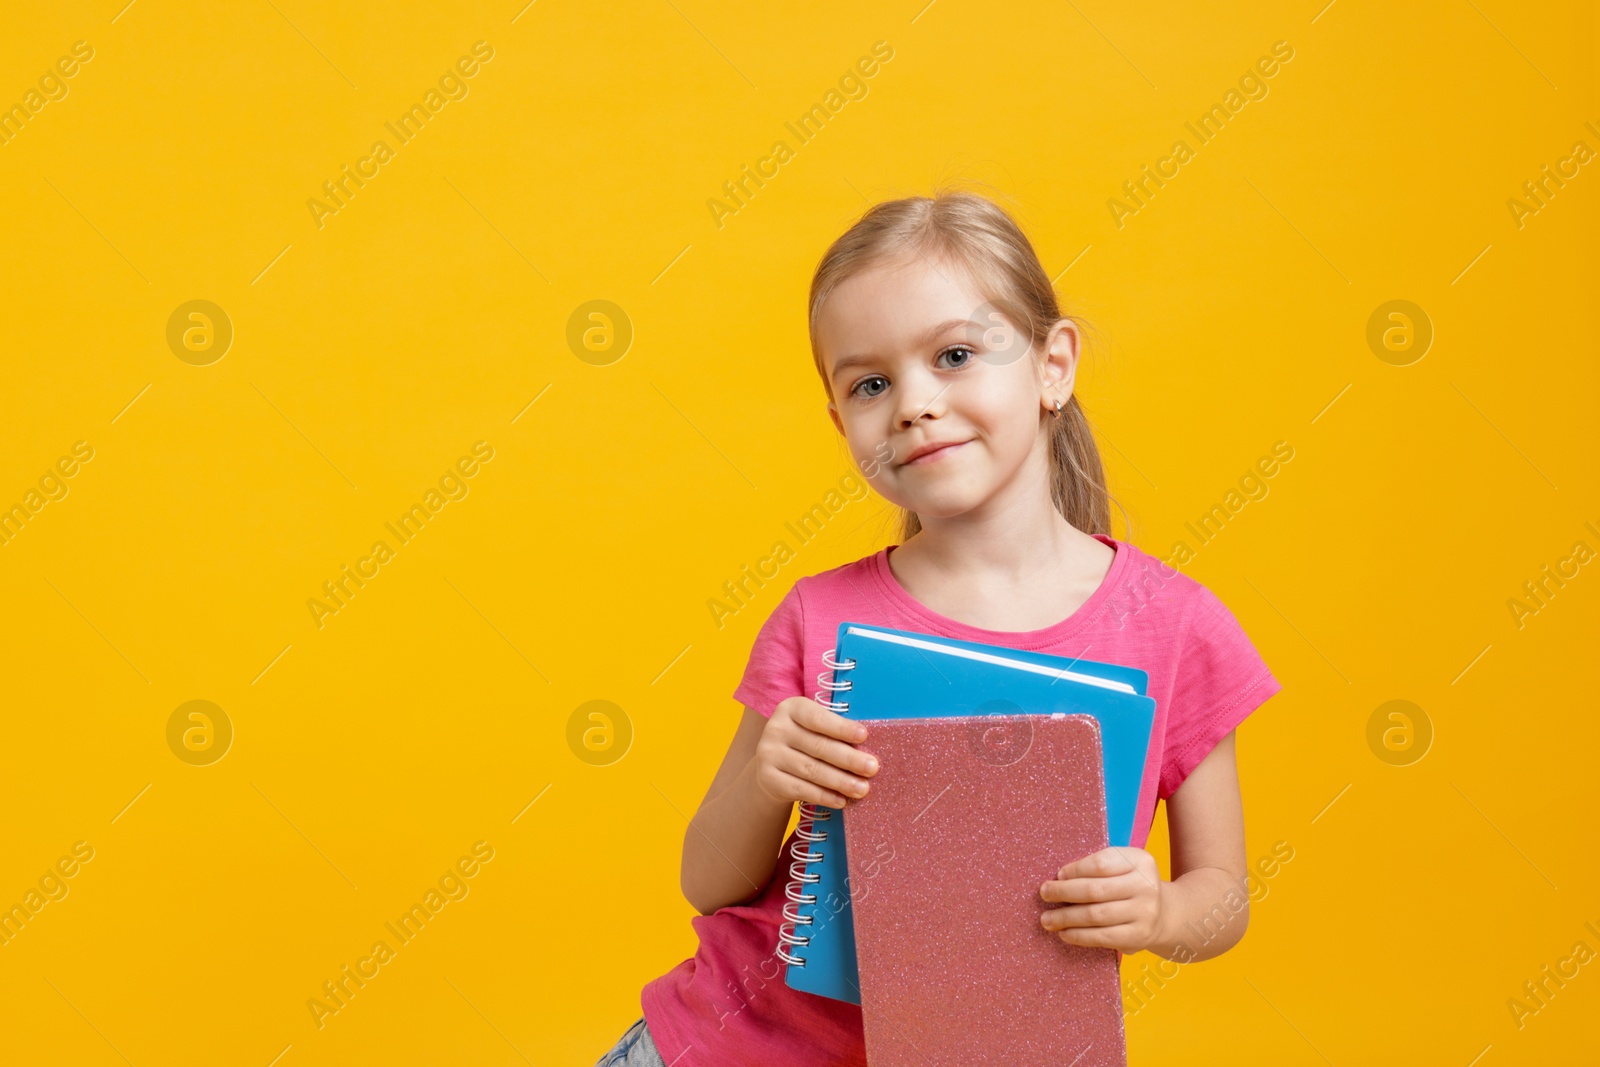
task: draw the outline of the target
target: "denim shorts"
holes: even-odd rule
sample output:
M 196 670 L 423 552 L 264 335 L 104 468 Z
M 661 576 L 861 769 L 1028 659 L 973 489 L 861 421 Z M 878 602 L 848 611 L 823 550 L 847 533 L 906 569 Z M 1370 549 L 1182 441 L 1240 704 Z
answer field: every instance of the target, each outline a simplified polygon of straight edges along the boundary
M 614 1047 L 597 1061 L 596 1067 L 666 1067 L 649 1032 L 645 1019 L 641 1017 L 628 1029 Z

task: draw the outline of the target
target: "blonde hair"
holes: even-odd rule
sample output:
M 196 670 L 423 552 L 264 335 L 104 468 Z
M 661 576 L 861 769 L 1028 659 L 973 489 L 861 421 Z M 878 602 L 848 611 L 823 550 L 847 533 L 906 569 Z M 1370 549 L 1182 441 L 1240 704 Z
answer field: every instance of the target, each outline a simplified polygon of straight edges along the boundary
M 1027 237 L 1006 210 L 984 196 L 961 190 L 882 202 L 872 207 L 830 246 L 815 271 L 810 288 L 808 323 L 813 358 L 830 400 L 834 400 L 816 337 L 821 308 L 832 291 L 847 279 L 870 268 L 912 254 L 942 258 L 966 270 L 992 304 L 1027 338 L 1042 340 L 1059 320 L 1068 319 L 1080 328 L 1080 339 L 1087 324 L 1075 316 L 1063 314 L 1052 284 Z M 1053 424 L 1050 439 L 1051 495 L 1055 507 L 1072 526 L 1088 534 L 1110 534 L 1110 505 L 1114 501 L 1107 488 L 1104 467 L 1089 424 L 1075 391 L 1056 418 L 1041 414 Z M 922 529 L 917 513 L 900 507 L 901 543 Z

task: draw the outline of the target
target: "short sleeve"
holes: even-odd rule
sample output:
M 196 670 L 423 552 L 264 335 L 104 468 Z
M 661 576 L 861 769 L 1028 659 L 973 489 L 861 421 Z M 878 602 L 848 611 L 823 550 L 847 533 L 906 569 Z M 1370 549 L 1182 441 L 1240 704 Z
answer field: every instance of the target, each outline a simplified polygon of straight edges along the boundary
M 800 586 L 795 584 L 772 611 L 755 638 L 743 676 L 732 696 L 737 700 L 769 719 L 780 701 L 791 697 L 807 695 L 804 638 L 804 609 Z
M 1209 589 L 1197 585 L 1196 603 L 1191 610 L 1180 651 L 1167 720 L 1163 762 L 1159 782 L 1159 796 L 1164 799 L 1172 795 L 1198 764 L 1215 748 L 1216 744 L 1281 687 L 1229 609 Z

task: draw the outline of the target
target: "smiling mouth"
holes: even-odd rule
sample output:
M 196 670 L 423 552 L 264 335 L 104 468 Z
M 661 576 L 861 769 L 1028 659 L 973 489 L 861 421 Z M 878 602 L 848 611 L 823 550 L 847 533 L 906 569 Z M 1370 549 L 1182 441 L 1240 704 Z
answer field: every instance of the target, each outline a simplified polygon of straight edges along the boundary
M 906 462 L 903 466 L 922 465 L 941 460 L 970 442 L 963 441 L 942 446 L 930 452 L 924 453 Z

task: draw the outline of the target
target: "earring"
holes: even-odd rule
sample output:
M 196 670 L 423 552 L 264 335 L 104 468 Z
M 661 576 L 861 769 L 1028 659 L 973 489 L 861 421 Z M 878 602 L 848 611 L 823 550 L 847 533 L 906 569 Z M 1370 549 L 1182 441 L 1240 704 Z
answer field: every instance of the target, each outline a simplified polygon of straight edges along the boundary
M 1061 412 L 1063 405 L 1061 401 L 1057 399 L 1055 407 L 1051 414 L 1054 419 L 1059 420 L 1061 416 Z

